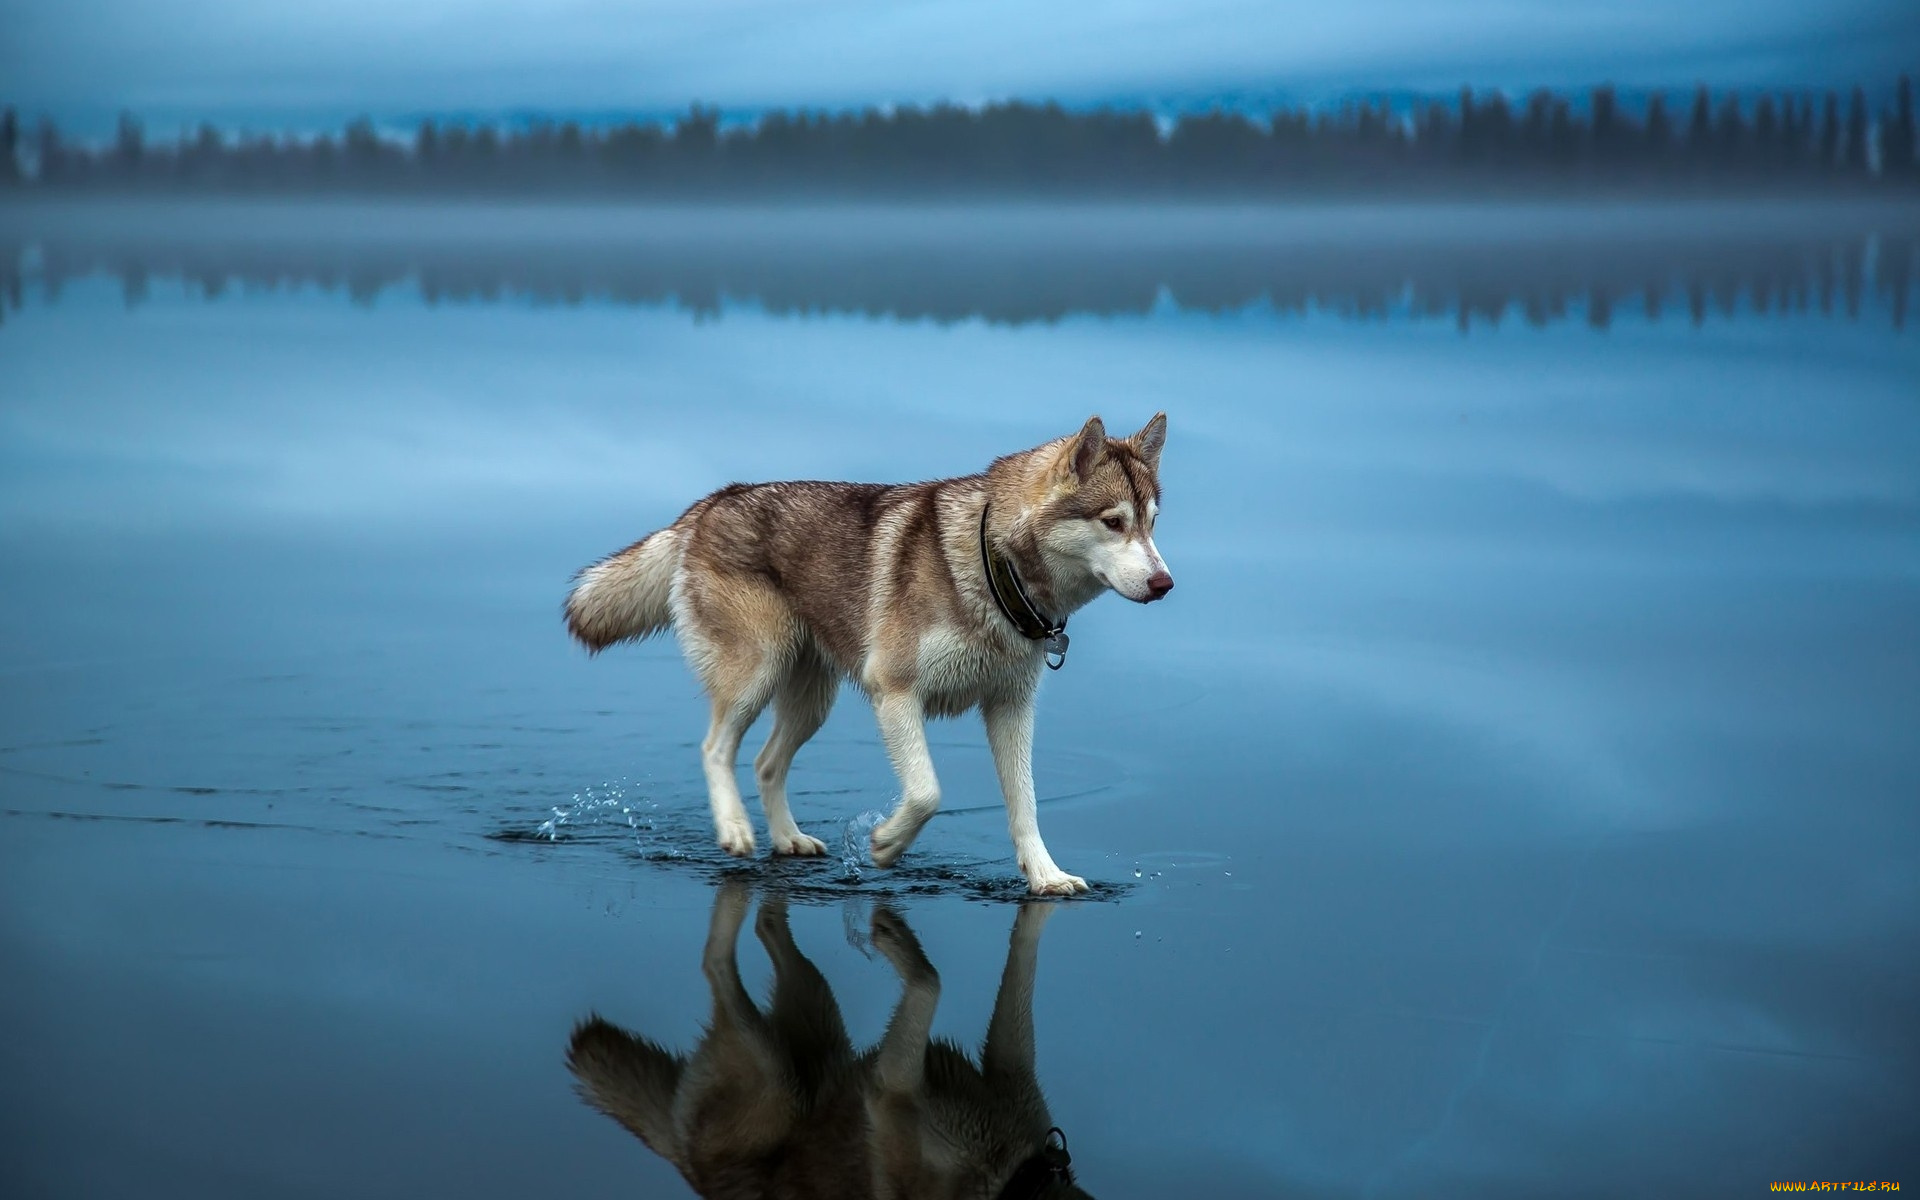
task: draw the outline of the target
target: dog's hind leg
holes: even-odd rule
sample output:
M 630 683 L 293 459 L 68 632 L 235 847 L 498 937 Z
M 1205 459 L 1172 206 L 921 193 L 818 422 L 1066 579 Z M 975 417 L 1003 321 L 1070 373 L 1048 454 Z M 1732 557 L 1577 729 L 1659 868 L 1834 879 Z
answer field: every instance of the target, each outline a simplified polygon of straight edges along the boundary
M 738 751 L 746 730 L 765 706 L 767 688 L 763 684 L 757 695 L 751 690 L 713 696 L 711 726 L 702 746 L 703 761 L 718 845 L 729 854 L 738 857 L 751 857 L 756 849 L 754 832 L 743 802 L 735 775 Z
M 701 751 L 718 845 L 730 855 L 749 858 L 755 851 L 754 833 L 735 776 L 738 752 L 745 733 L 760 714 L 794 661 L 798 630 L 790 610 L 772 590 L 735 578 L 710 583 L 690 592 L 685 616 L 675 619 L 684 646 L 710 696 L 712 711 L 710 727 Z
M 717 890 L 702 956 L 702 969 L 712 991 L 714 1026 L 740 1026 L 755 1030 L 763 1026 L 762 1015 L 748 993 L 740 977 L 737 962 L 737 941 L 751 902 L 751 887 L 737 879 L 729 879 Z
M 831 709 L 839 681 L 833 671 L 814 654 L 804 649 L 778 684 L 773 700 L 774 725 L 766 744 L 755 759 L 754 770 L 762 804 L 766 814 L 774 854 L 811 856 L 826 854 L 826 845 L 820 840 L 801 832 L 794 820 L 787 799 L 786 780 L 795 753 L 821 727 Z
M 714 1161 L 716 1154 L 748 1163 L 779 1146 L 789 1135 L 800 1111 L 789 1081 L 788 1059 L 766 1014 L 753 1001 L 740 976 L 737 959 L 737 940 L 751 900 L 751 888 L 738 878 L 727 880 L 717 891 L 701 965 L 712 995 L 712 1012 L 706 1033 L 683 1072 L 693 1083 L 676 1105 L 676 1114 L 688 1128 L 688 1156 L 696 1163 Z M 726 1113 L 722 1120 L 701 1120 L 702 1113 Z
M 773 994 L 767 1020 L 774 1041 L 784 1056 L 785 1069 L 796 1082 L 799 1093 L 810 1100 L 818 1097 L 831 1079 L 854 1061 L 853 1048 L 833 992 L 821 972 L 797 947 L 790 928 L 785 898 L 773 893 L 762 895 L 755 930 L 773 965 Z

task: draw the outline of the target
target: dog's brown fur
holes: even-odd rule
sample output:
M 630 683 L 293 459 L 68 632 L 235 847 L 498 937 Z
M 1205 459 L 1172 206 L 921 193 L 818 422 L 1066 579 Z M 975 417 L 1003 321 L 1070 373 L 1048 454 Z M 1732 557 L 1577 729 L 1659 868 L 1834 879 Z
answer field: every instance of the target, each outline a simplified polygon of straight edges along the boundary
M 763 897 L 755 929 L 774 965 L 773 1004 L 764 1011 L 748 996 L 738 973 L 736 945 L 750 898 L 743 884 L 729 883 L 717 895 L 702 963 L 714 997 L 710 1026 L 692 1055 L 681 1056 L 595 1016 L 575 1027 L 567 1058 L 585 1101 L 615 1120 L 676 1168 L 698 1194 L 711 1200 L 937 1200 L 999 1196 L 1019 1166 L 1041 1147 L 1053 1122 L 1035 1074 L 1032 999 L 1039 937 L 1051 905 L 1023 904 L 1015 921 L 1000 987 L 978 1064 L 953 1043 L 929 1037 L 941 980 L 903 919 L 881 906 L 872 915 L 872 939 L 902 979 L 903 992 L 880 1043 L 863 1053 L 854 1049 L 826 979 L 795 945 L 781 898 Z M 1057 1178 L 1032 1195 L 1061 1200 L 1086 1193 Z
M 1037 832 L 1030 771 L 1032 701 L 1044 653 L 996 608 L 982 564 L 979 540 L 983 509 L 990 541 L 1013 565 L 1038 608 L 1061 619 L 1110 586 L 1143 603 L 1163 596 L 1173 583 L 1152 542 L 1166 417 L 1160 413 L 1130 439 L 1109 439 L 1097 415 L 1077 434 L 996 460 L 983 474 L 907 485 L 795 482 L 729 486 L 698 501 L 673 524 L 583 570 L 565 608 L 569 629 L 591 651 L 674 627 L 712 702 L 712 722 L 702 750 L 719 843 L 732 854 L 749 855 L 756 844 L 732 772 L 746 728 L 771 701 L 776 723 L 754 767 L 776 854 L 820 854 L 825 845 L 799 831 L 786 804 L 786 775 L 794 753 L 824 722 L 841 679 L 851 679 L 871 697 L 903 791 L 900 807 L 872 836 L 874 861 L 888 867 L 901 855 L 939 805 L 938 785 L 925 749 L 924 719 L 980 708 L 988 726 L 1022 870 L 1036 893 L 1071 893 L 1086 885 L 1055 866 Z

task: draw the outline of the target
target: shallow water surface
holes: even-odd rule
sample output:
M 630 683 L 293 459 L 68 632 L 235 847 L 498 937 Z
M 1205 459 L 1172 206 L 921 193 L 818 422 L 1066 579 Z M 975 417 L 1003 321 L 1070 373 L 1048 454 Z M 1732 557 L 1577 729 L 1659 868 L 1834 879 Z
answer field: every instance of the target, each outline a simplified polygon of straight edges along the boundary
M 988 1098 L 1015 1142 L 1062 1130 L 1080 1186 L 1096 1197 L 1753 1194 L 1775 1179 L 1910 1179 L 1920 1111 L 1920 748 L 1920 345 L 1909 322 L 1918 221 L 1910 210 L 929 212 L 649 213 L 620 210 L 130 210 L 0 210 L 0 888 L 1 1172 L 12 1195 L 691 1195 L 673 1163 L 799 1163 L 816 1180 L 860 1177 L 887 1133 L 858 1114 L 858 1072 L 919 1070 Z M 1024 906 L 984 737 L 971 717 L 931 729 L 946 805 L 898 870 L 829 859 L 736 865 L 712 847 L 698 760 L 705 705 L 670 642 L 587 656 L 566 641 L 557 610 L 571 573 L 732 479 L 912 479 L 965 473 L 1101 415 L 1124 431 L 1169 412 L 1160 542 L 1180 586 L 1151 609 L 1106 597 L 1074 618 L 1071 662 L 1043 683 L 1035 764 L 1049 848 L 1097 887 L 1089 901 Z M 867 705 L 850 692 L 793 768 L 795 814 L 830 846 L 895 794 Z M 786 1150 L 722 1144 L 663 1096 L 698 1074 L 742 1111 L 787 1087 L 810 1099 Z

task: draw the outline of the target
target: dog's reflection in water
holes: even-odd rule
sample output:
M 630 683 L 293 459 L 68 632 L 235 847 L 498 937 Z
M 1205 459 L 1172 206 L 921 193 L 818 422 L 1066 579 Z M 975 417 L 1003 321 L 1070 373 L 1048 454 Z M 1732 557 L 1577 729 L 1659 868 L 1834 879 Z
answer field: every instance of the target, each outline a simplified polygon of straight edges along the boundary
M 729 882 L 716 898 L 702 964 L 714 998 L 710 1026 L 692 1055 L 681 1056 L 595 1016 L 577 1026 L 567 1056 L 584 1098 L 674 1165 L 698 1194 L 709 1200 L 763 1198 L 930 1200 L 943 1197 L 981 1199 L 1085 1196 L 1072 1180 L 1064 1138 L 1053 1125 L 1035 1074 L 1031 1007 L 1039 937 L 1053 905 L 1033 902 L 1019 907 L 998 994 L 978 1064 L 955 1044 L 929 1036 L 941 983 L 907 923 L 884 906 L 872 913 L 872 941 L 901 977 L 903 992 L 880 1042 L 864 1052 L 854 1049 L 827 981 L 794 943 L 782 897 L 764 895 L 754 927 L 774 966 L 772 1005 L 764 1011 L 751 999 L 739 977 L 735 946 L 751 900 L 747 886 Z

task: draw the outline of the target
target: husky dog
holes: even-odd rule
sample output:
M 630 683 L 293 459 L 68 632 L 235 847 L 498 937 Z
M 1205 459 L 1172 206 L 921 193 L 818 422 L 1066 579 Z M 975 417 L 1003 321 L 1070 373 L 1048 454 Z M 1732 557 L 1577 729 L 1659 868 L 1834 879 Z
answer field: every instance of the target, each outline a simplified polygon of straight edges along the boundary
M 1163 412 L 1126 440 L 1109 438 L 1098 415 L 1074 434 L 994 461 L 984 473 L 927 483 L 884 485 L 809 481 L 729 486 L 698 501 L 671 525 L 582 570 L 564 608 L 571 633 L 592 651 L 673 627 L 712 701 L 703 759 L 718 844 L 731 855 L 753 855 L 756 839 L 734 776 L 743 734 L 771 701 L 774 727 L 754 766 L 775 854 L 820 855 L 826 846 L 799 829 L 788 807 L 785 782 L 793 755 L 822 726 L 842 679 L 852 679 L 871 699 L 902 793 L 897 809 L 871 833 L 871 858 L 883 868 L 894 864 L 939 807 L 940 794 L 923 727 L 927 718 L 981 709 L 1005 800 L 1016 858 L 1033 894 L 1074 894 L 1088 885 L 1057 867 L 1039 835 L 1031 762 L 1035 691 L 1043 663 L 1064 661 L 1066 618 L 1108 588 L 1142 604 L 1164 597 L 1175 584 L 1152 539 L 1160 497 L 1158 468 L 1167 425 Z
M 698 1194 L 711 1200 L 766 1200 L 815 1197 L 843 1200 L 940 1200 L 947 1197 L 1066 1200 L 1087 1195 L 1075 1186 L 1064 1136 L 1054 1127 L 1035 1073 L 1032 1003 L 1039 935 L 1054 905 L 1026 902 L 1016 917 L 1001 983 L 978 1064 L 955 1044 L 929 1036 L 941 982 L 906 922 L 881 905 L 872 914 L 872 941 L 902 979 L 903 992 L 880 1042 L 864 1053 L 854 1050 L 830 986 L 792 940 L 783 898 L 764 896 L 755 929 L 775 968 L 771 1009 L 763 1010 L 749 997 L 739 974 L 735 948 L 748 906 L 748 888 L 736 881 L 722 886 L 715 902 L 702 963 L 714 997 L 710 1024 L 692 1055 L 679 1056 L 594 1016 L 575 1027 L 566 1058 L 585 1101 L 615 1120 L 676 1168 Z

